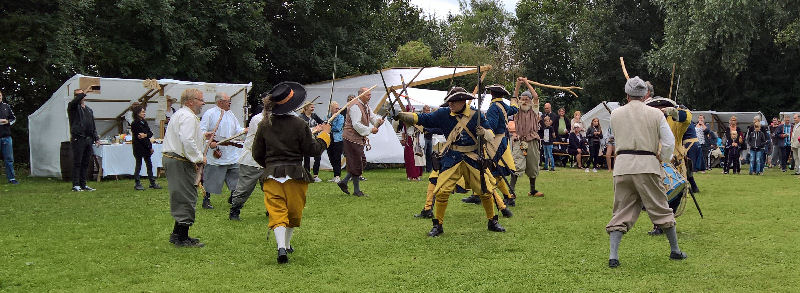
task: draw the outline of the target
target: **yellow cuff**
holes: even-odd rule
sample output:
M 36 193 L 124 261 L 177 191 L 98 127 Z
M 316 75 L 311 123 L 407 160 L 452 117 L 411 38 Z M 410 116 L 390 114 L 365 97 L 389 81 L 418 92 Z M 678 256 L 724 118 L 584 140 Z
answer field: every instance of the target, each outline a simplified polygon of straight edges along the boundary
M 413 115 L 413 123 L 416 125 L 417 124 L 419 120 L 418 113 L 412 113 Z
M 329 145 L 330 146 L 331 141 L 330 134 L 326 132 L 320 132 L 317 136 L 318 139 L 322 139 L 326 144 L 326 149 Z

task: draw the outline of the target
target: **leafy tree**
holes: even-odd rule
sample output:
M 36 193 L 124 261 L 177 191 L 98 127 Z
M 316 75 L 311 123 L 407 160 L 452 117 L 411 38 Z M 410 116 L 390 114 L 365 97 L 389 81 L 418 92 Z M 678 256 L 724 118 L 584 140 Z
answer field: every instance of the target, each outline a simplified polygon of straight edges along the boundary
M 431 48 L 420 41 L 410 41 L 398 48 L 396 55 L 389 63 L 389 67 L 401 67 L 432 66 L 434 62 L 434 60 L 431 54 Z

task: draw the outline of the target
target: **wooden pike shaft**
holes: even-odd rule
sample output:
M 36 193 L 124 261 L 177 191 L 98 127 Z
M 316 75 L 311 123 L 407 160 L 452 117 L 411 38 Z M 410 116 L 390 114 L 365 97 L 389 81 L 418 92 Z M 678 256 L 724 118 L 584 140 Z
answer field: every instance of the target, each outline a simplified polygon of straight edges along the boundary
M 568 92 L 574 96 L 577 97 L 579 96 L 573 91 L 571 91 L 575 89 L 579 90 L 582 90 L 583 88 L 575 86 L 564 87 L 562 86 L 556 86 L 544 84 L 533 81 L 528 81 L 531 85 L 541 87 L 555 89 L 564 91 Z
M 673 65 L 672 72 L 671 76 L 670 89 L 668 97 L 670 99 L 672 99 L 671 96 L 673 88 L 674 77 L 676 68 L 676 64 L 674 62 Z
M 349 108 L 352 104 L 355 101 L 359 99 L 367 93 L 368 93 L 376 87 L 377 87 L 377 84 L 369 88 L 361 94 L 349 102 L 343 107 L 341 108 L 330 117 L 327 121 L 327 123 L 328 123 L 332 122 L 334 118 L 338 115 L 345 109 Z
M 624 75 L 626 79 L 630 79 L 630 78 L 625 65 L 624 58 L 622 57 L 620 57 L 620 61 L 622 70 Z

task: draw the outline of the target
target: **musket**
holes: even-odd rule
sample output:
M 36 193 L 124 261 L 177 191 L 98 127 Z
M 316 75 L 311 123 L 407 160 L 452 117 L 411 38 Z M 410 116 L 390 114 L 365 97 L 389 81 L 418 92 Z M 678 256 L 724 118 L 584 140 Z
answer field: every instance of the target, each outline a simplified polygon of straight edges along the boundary
M 485 194 L 487 190 L 485 175 L 486 168 L 484 155 L 484 144 L 482 135 L 477 135 L 478 153 L 478 164 L 480 168 L 480 176 L 481 194 Z M 477 67 L 478 83 L 477 87 L 478 89 L 478 97 L 477 118 L 476 129 L 481 128 L 481 123 L 483 118 L 481 113 L 482 105 L 482 95 L 483 91 L 481 89 L 482 87 L 481 70 L 480 66 Z M 464 107 L 469 107 L 468 102 Z
M 332 102 L 334 91 L 335 82 L 336 64 L 336 60 L 338 57 L 338 46 L 335 47 L 335 52 L 333 68 L 332 79 L 331 91 L 328 105 L 327 116 L 331 115 L 330 105 Z
M 403 87 L 400 93 L 398 95 L 397 93 L 397 98 L 402 97 L 402 95 L 406 94 L 407 96 L 407 87 L 411 85 L 414 81 L 426 67 L 421 67 L 419 71 L 416 74 L 411 80 L 408 84 L 405 84 L 403 80 L 402 84 L 403 82 Z M 401 82 L 402 80 L 402 74 L 401 76 Z M 410 105 L 410 101 L 406 101 L 409 103 Z
M 456 71 L 458 67 L 456 67 L 458 66 L 454 67 L 454 71 L 451 77 L 450 82 L 449 88 L 450 90 L 453 86 L 455 76 L 456 72 Z
M 389 105 L 391 113 L 393 117 L 397 115 L 394 106 L 395 103 L 393 99 L 391 99 L 391 95 L 388 87 L 386 84 L 385 79 L 382 73 L 382 70 L 378 70 L 381 77 L 386 93 L 387 99 L 389 99 Z M 387 113 L 388 115 L 388 110 Z

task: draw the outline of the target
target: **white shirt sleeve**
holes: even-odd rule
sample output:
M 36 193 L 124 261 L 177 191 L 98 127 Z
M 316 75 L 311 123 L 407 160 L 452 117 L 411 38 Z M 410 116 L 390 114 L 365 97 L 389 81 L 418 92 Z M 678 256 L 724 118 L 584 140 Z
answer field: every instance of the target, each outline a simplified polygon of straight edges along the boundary
M 198 137 L 198 131 L 199 123 L 196 123 L 196 118 L 186 115 L 178 122 L 180 126 L 178 134 L 181 142 L 183 143 L 185 155 L 191 161 L 197 163 L 202 162 L 203 158 L 202 150 L 199 148 L 201 137 Z
M 673 134 L 665 118 L 662 116 L 660 120 L 659 133 L 661 147 L 660 156 L 662 162 L 668 162 L 671 160 L 675 146 L 675 139 Z
M 350 116 L 354 130 L 361 136 L 368 136 L 371 132 L 372 128 L 368 125 L 361 124 L 361 118 L 362 114 L 359 107 L 355 104 L 350 106 L 348 110 L 348 115 Z

